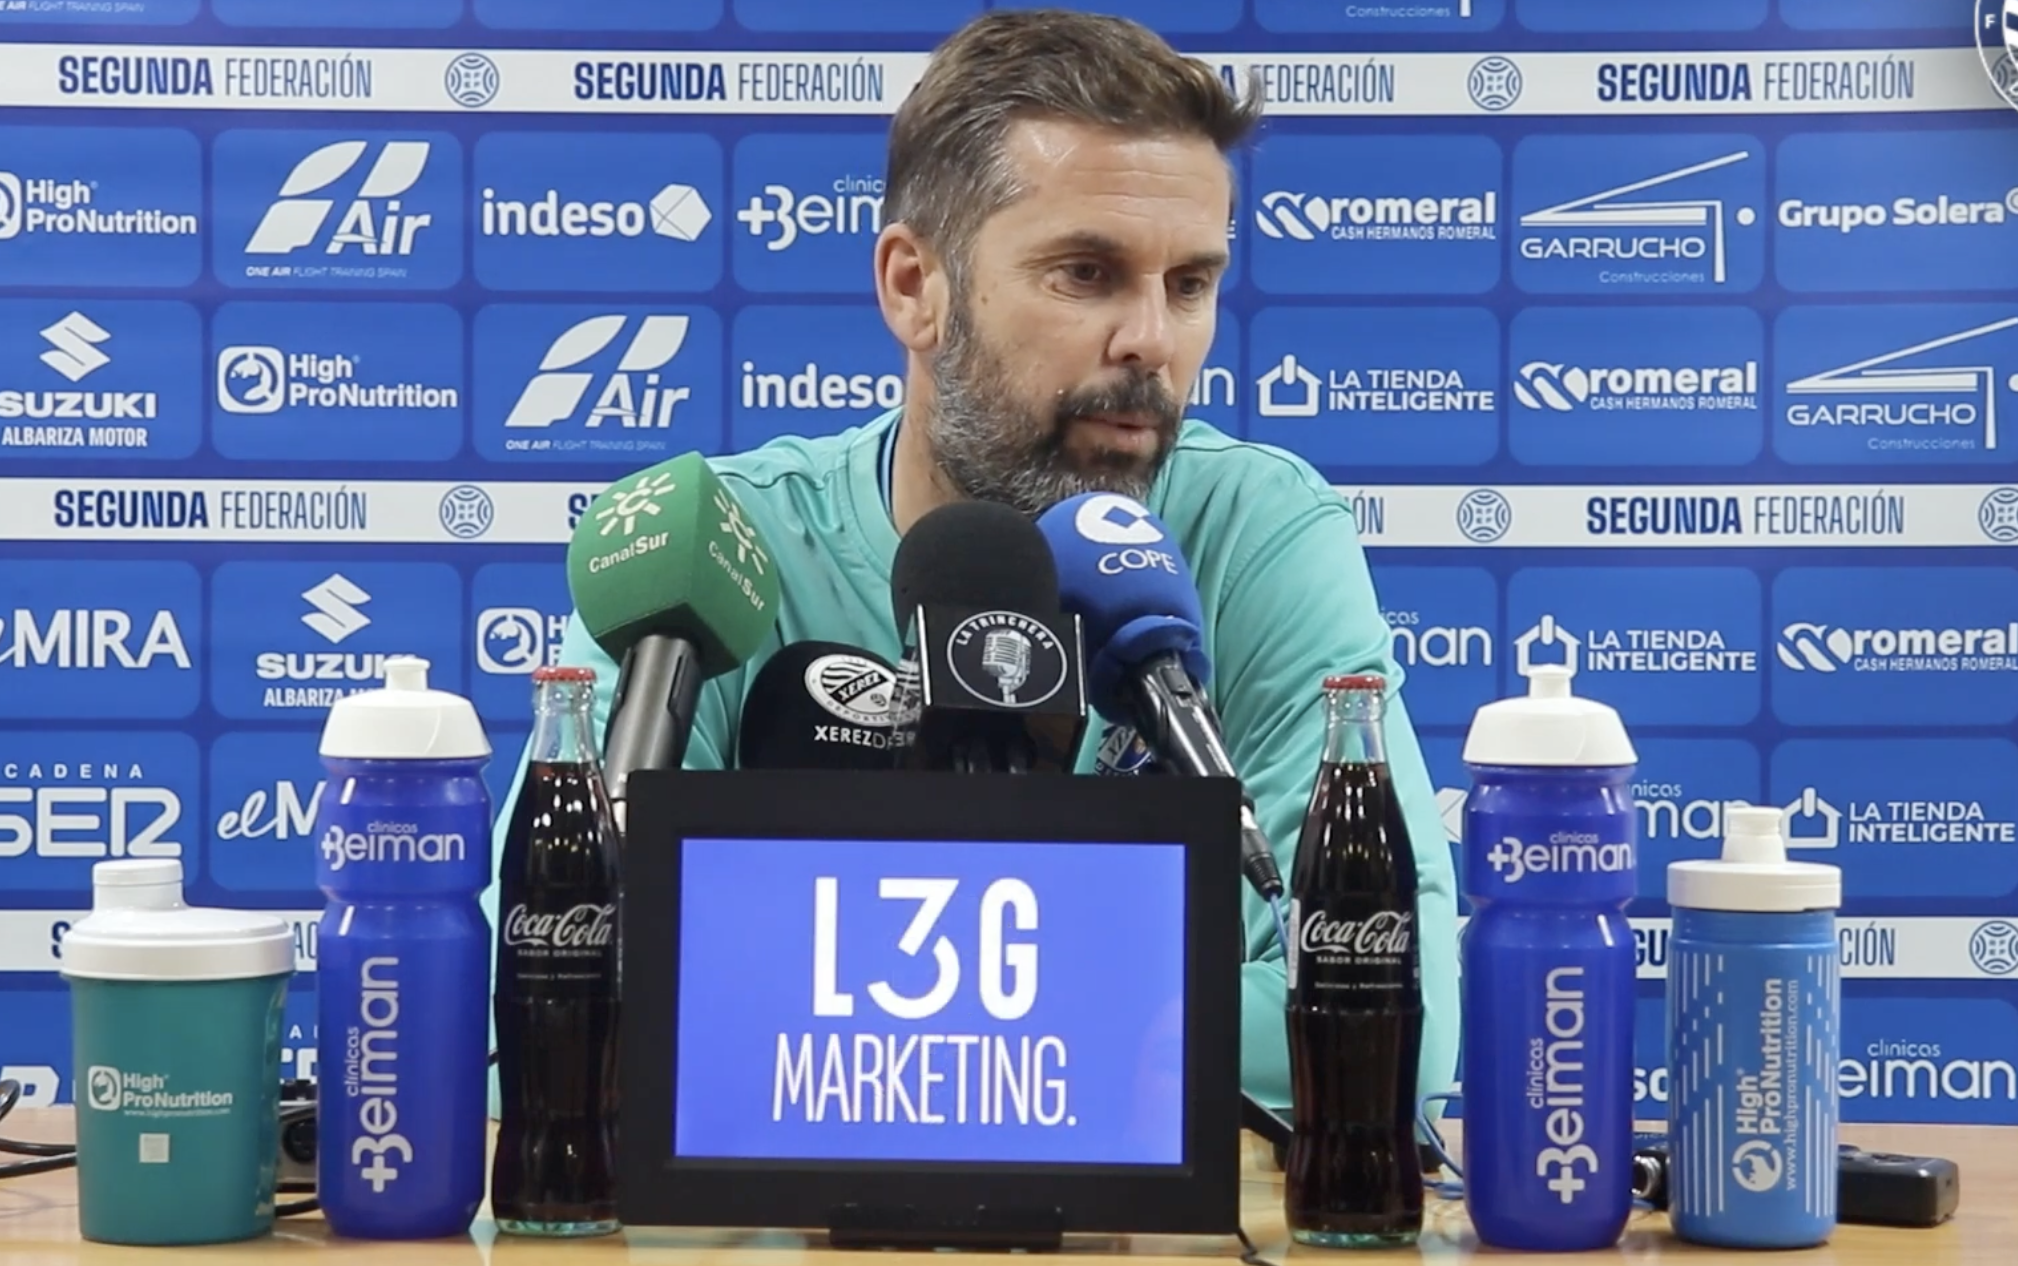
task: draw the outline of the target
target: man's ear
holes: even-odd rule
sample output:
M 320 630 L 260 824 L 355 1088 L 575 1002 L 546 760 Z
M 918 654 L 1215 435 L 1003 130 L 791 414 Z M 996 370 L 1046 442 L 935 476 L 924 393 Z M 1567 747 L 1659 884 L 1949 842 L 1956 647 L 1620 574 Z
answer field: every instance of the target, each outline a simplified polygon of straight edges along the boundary
M 948 306 L 947 274 L 937 254 L 909 225 L 897 223 L 886 226 L 878 237 L 874 255 L 875 276 L 880 309 L 891 333 L 911 354 L 928 354 L 938 347 Z

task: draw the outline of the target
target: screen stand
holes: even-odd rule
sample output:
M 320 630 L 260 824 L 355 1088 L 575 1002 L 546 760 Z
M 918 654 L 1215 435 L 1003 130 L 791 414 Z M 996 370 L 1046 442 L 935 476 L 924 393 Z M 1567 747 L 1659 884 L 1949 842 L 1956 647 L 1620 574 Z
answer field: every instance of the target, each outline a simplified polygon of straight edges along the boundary
M 1056 1252 L 1062 1247 L 1065 1214 L 1061 1208 L 1016 1208 L 980 1205 L 963 1208 L 921 1210 L 914 1206 L 875 1206 L 850 1203 L 834 1207 L 828 1214 L 829 1244 L 836 1249 L 962 1249 L 986 1251 Z

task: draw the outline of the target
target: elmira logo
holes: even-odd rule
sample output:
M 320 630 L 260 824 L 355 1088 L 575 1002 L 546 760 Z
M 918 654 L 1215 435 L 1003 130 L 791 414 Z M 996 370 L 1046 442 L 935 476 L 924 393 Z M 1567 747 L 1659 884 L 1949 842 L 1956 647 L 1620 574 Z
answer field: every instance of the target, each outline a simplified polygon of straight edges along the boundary
M 1977 0 L 1976 36 L 1980 57 L 1993 85 L 2004 99 L 2018 109 L 2018 0 Z

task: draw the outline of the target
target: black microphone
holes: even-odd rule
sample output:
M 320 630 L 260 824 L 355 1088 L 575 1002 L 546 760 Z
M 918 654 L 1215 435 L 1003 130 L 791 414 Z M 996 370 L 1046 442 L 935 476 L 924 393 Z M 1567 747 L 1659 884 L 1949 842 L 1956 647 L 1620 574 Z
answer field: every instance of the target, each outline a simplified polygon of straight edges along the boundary
M 789 644 L 770 657 L 755 677 L 745 698 L 738 732 L 736 766 L 743 769 L 890 769 L 892 740 L 891 703 L 896 672 L 886 660 L 860 648 L 823 640 Z
M 907 648 L 897 671 L 893 764 L 900 768 L 966 772 L 1072 772 L 1087 719 L 1079 620 L 1060 609 L 1056 566 L 1047 543 L 1028 518 L 998 503 L 963 501 L 938 508 L 919 519 L 900 541 L 892 572 L 893 613 Z

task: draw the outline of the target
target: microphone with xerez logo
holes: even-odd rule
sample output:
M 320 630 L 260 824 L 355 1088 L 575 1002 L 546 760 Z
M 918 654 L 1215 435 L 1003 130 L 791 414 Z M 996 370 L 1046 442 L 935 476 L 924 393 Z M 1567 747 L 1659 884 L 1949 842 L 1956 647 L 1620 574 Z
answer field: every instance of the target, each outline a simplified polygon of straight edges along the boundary
M 1062 501 L 1043 514 L 1036 525 L 1054 554 L 1064 607 L 1085 622 L 1090 700 L 1103 717 L 1130 722 L 1168 772 L 1193 777 L 1239 777 L 1225 748 L 1219 721 L 1203 691 L 1212 670 L 1204 649 L 1202 607 L 1188 566 L 1166 527 L 1141 503 L 1118 493 L 1088 493 Z M 1259 895 L 1272 904 L 1283 894 L 1283 883 L 1269 843 L 1255 819 L 1252 800 L 1244 792 L 1241 825 L 1242 872 Z
M 620 668 L 605 738 L 605 779 L 621 827 L 633 771 L 680 768 L 690 735 L 699 687 L 704 680 L 737 667 L 751 656 L 776 625 L 779 587 L 771 556 L 738 502 L 699 454 L 689 452 L 619 481 L 590 502 L 568 546 L 567 569 L 570 594 L 585 629 Z
M 744 769 L 838 769 L 889 770 L 892 735 L 890 711 L 895 672 L 885 660 L 863 649 L 834 642 L 808 641 L 789 644 L 772 656 L 758 672 L 745 697 L 738 733 L 737 767 Z
M 906 652 L 897 672 L 893 763 L 899 768 L 1009 773 L 1072 772 L 1086 719 L 1079 623 L 1059 608 L 1056 565 L 1042 536 L 1024 516 L 1003 504 L 959 501 L 925 514 L 902 538 L 892 567 L 893 607 L 898 629 L 906 635 Z

